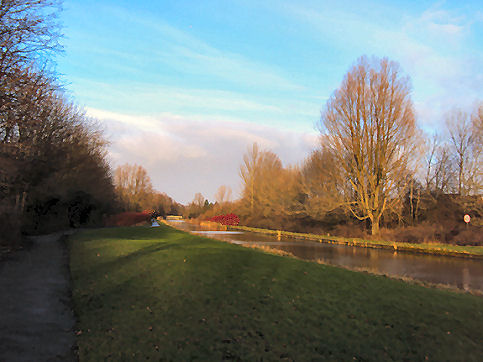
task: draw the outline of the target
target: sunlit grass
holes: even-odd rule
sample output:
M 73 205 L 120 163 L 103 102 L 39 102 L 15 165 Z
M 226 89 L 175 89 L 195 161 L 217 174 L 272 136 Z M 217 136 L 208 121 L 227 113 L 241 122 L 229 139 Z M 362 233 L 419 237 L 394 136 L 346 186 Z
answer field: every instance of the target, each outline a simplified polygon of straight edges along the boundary
M 80 360 L 191 360 L 195 359 L 208 360 L 235 359 L 242 360 L 303 360 L 324 359 L 347 360 L 357 359 L 374 360 L 430 359 L 477 360 L 483 353 L 480 339 L 483 334 L 483 298 L 420 286 L 390 279 L 270 254 L 185 233 L 164 225 L 157 228 L 136 227 L 84 231 L 70 238 L 70 249 L 74 307 L 78 317 L 78 340 Z

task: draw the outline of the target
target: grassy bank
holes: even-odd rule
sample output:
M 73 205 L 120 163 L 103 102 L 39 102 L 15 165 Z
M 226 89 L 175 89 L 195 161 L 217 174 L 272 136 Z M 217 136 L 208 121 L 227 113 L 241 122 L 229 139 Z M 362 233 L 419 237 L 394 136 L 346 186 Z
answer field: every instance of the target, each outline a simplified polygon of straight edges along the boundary
M 483 353 L 480 337 L 483 333 L 483 299 L 475 296 L 422 287 L 395 280 L 274 255 L 189 234 L 162 225 L 158 228 L 134 227 L 84 231 L 70 238 L 70 245 L 74 308 L 78 318 L 78 340 L 80 360 L 142 360 L 147 358 L 170 360 L 219 360 L 223 359 L 252 360 L 309 360 L 313 359 L 360 360 L 420 359 L 439 360 L 477 360 Z
M 292 238 L 337 244 L 350 245 L 364 247 L 392 249 L 432 254 L 469 257 L 476 258 L 483 258 L 483 246 L 464 246 L 439 243 L 419 243 L 395 242 L 380 240 L 368 240 L 356 238 L 350 238 L 304 233 L 300 233 L 257 228 L 244 226 L 229 226 L 230 229 L 247 231 L 273 235 L 275 236 L 279 235 Z

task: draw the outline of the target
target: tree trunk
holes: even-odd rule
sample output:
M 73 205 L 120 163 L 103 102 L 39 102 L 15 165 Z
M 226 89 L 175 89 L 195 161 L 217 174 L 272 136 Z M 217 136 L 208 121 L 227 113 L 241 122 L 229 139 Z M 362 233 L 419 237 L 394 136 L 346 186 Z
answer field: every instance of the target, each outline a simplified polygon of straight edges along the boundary
M 380 216 L 373 216 L 375 217 L 371 218 L 371 235 L 375 235 L 379 234 L 379 226 Z
M 411 225 L 414 225 L 415 214 L 414 210 L 413 199 L 413 185 L 414 187 L 413 181 L 411 181 L 410 186 L 410 192 L 409 196 L 410 206 L 410 219 Z

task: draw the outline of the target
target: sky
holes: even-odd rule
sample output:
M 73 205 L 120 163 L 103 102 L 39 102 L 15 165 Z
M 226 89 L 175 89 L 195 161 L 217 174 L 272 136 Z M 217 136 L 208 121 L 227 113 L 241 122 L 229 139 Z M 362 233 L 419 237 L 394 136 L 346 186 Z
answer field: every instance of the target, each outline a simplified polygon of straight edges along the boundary
M 483 99 L 483 8 L 480 1 L 276 1 L 236 0 L 230 1 L 64 0 L 64 9 L 60 16 L 64 35 L 62 42 L 65 52 L 57 60 L 57 68 L 68 92 L 104 130 L 109 142 L 109 158 L 112 168 L 127 163 L 137 163 L 146 168 L 155 188 L 182 203 L 189 203 L 198 191 L 212 202 L 219 185 L 231 186 L 234 198 L 239 198 L 242 186 L 239 170 L 243 155 L 254 142 L 276 153 L 285 165 L 299 165 L 317 146 L 319 131 L 317 125 L 326 101 L 339 86 L 350 67 L 362 55 L 388 58 L 399 63 L 405 75 L 410 77 L 417 120 L 421 128 L 428 133 L 441 130 L 445 113 L 455 107 L 471 111 L 477 101 Z

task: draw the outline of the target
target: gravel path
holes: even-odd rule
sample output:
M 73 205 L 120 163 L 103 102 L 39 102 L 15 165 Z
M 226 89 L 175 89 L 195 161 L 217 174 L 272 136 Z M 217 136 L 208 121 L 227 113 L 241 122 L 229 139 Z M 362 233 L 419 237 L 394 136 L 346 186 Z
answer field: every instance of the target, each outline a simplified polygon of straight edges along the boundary
M 75 342 L 74 330 L 75 320 L 70 304 L 70 278 L 68 266 L 68 253 L 66 245 L 62 237 L 65 233 L 56 233 L 34 238 L 32 247 L 19 251 L 0 263 L 0 361 L 76 361 L 73 349 Z

